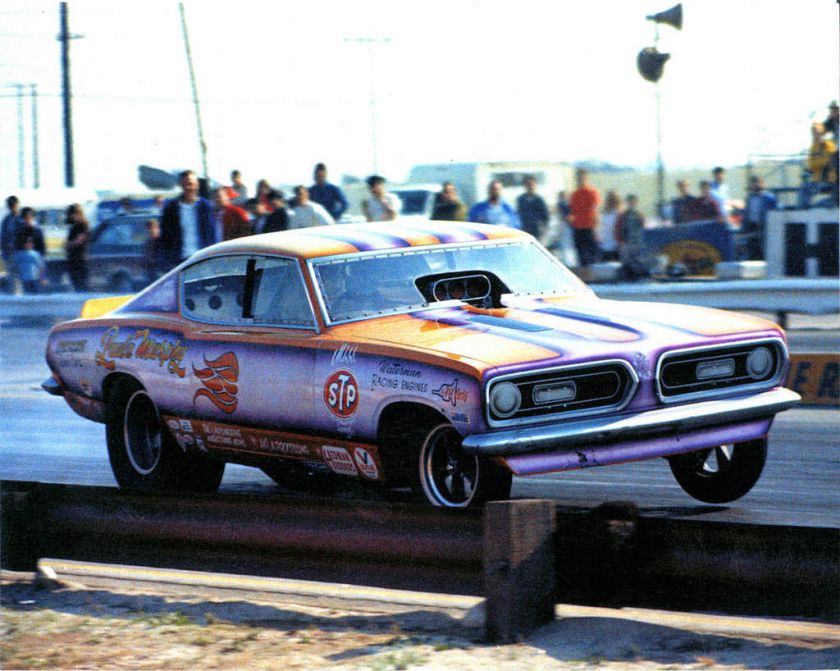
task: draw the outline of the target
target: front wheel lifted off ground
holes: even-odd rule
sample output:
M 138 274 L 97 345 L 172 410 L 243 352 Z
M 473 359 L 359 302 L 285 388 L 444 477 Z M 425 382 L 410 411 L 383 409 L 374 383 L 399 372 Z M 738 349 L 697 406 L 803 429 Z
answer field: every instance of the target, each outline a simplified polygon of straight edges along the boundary
M 441 423 L 415 435 L 412 453 L 415 466 L 412 489 L 416 496 L 437 507 L 462 508 L 478 505 L 491 500 L 507 499 L 510 495 L 512 476 L 510 472 L 495 462 L 478 456 L 466 454 L 462 448 L 460 435 L 449 423 Z
M 767 439 L 763 438 L 739 443 L 728 444 L 669 457 L 670 468 L 677 481 L 684 490 L 694 498 L 707 503 L 726 503 L 738 499 L 750 491 L 760 476 L 767 457 Z
M 201 453 L 185 453 L 162 424 L 157 407 L 147 392 L 136 380 L 126 379 L 118 382 L 109 399 L 106 430 L 109 458 L 114 475 L 121 488 L 140 490 L 177 490 L 199 492 L 213 492 L 217 490 L 223 476 L 225 464 Z

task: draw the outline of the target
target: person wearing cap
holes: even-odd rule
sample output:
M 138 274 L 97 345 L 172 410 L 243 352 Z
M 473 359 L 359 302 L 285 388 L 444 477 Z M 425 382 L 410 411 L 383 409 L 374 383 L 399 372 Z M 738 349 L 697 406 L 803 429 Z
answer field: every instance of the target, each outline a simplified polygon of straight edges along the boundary
M 370 197 L 362 201 L 362 209 L 368 222 L 394 221 L 398 216 L 402 206 L 399 197 L 386 191 L 386 181 L 384 177 L 377 175 L 371 175 L 366 180 Z
M 315 183 L 308 189 L 311 201 L 320 205 L 329 213 L 333 220 L 337 222 L 348 208 L 348 203 L 345 196 L 339 187 L 327 181 L 327 169 L 324 163 L 319 163 L 315 166 L 314 173 L 314 179 Z

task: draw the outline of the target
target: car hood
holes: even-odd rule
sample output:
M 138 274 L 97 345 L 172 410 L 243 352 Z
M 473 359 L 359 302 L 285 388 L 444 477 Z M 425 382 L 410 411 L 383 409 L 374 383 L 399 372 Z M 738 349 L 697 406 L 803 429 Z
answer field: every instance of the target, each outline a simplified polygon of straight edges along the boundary
M 635 362 L 640 355 L 650 361 L 664 350 L 759 337 L 784 337 L 781 329 L 771 322 L 750 316 L 706 308 L 669 304 L 603 300 L 593 296 L 575 296 L 567 298 L 510 298 L 503 309 L 485 310 L 462 304 L 442 306 L 399 316 L 387 317 L 333 327 L 330 334 L 342 341 L 386 343 L 403 351 L 409 356 L 410 350 L 425 358 L 430 355 L 467 365 L 480 373 L 491 368 L 519 367 L 532 362 L 541 366 L 587 361 L 609 357 L 621 357 Z

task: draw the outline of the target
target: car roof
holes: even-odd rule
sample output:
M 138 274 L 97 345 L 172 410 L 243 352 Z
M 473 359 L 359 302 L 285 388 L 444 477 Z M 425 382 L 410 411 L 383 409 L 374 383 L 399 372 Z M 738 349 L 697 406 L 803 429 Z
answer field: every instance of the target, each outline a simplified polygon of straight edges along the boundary
M 511 239 L 525 240 L 532 238 L 528 234 L 506 227 L 464 222 L 420 221 L 413 220 L 404 222 L 398 219 L 392 222 L 331 225 L 249 236 L 217 244 L 204 249 L 192 257 L 191 261 L 226 253 L 264 253 L 279 254 L 308 259 L 370 251 L 383 251 L 446 244 L 456 244 Z

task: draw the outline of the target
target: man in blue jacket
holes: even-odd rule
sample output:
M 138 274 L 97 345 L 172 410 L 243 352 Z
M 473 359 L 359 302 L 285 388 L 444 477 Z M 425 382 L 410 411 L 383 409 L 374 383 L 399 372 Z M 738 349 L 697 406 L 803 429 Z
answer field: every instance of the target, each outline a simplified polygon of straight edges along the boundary
M 160 267 L 167 269 L 173 267 L 199 250 L 220 240 L 220 236 L 213 219 L 213 207 L 209 200 L 199 196 L 199 182 L 195 172 L 188 170 L 179 174 L 179 184 L 182 191 L 181 196 L 168 202 L 165 206 L 162 213 L 158 248 Z
M 314 178 L 315 182 L 308 190 L 310 200 L 324 207 L 336 223 L 349 206 L 345 196 L 339 187 L 332 184 L 327 181 L 327 169 L 324 163 L 319 163 L 315 166 L 314 173 Z
M 488 187 L 488 200 L 477 203 L 470 209 L 468 219 L 472 222 L 500 225 L 520 229 L 521 225 L 519 217 L 515 209 L 508 203 L 502 199 L 502 193 L 503 187 L 501 181 L 493 180 Z

